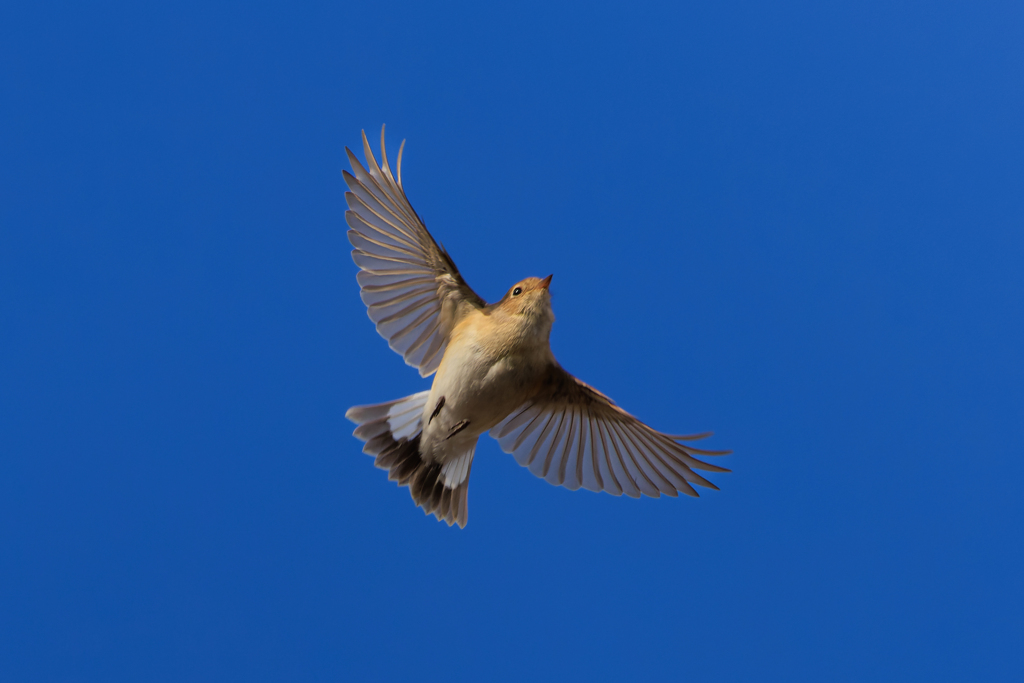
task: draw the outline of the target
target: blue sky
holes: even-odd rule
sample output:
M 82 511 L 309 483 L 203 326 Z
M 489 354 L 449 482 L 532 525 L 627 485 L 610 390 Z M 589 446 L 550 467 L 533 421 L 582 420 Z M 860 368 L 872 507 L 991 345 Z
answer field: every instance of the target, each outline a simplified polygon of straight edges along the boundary
M 1024 13 L 1017 2 L 598 4 L 406 3 L 96 5 L 89 8 L 36 4 L 0 9 L 0 491 L 0 677 L 6 680 L 629 680 L 1021 680 L 1022 656 L 1024 415 Z M 459 532 L 424 516 L 362 453 L 343 414 L 350 405 L 393 399 L 428 387 L 377 335 L 360 302 L 343 219 L 343 150 L 386 123 L 391 151 L 408 139 L 402 176 L 413 204 L 483 298 L 496 301 L 519 278 L 554 273 L 554 352 L 564 366 L 657 428 L 676 433 L 715 430 L 710 446 L 735 450 L 702 499 L 634 500 L 556 488 L 534 477 L 486 438 L 478 448 L 469 492 L 470 526 Z

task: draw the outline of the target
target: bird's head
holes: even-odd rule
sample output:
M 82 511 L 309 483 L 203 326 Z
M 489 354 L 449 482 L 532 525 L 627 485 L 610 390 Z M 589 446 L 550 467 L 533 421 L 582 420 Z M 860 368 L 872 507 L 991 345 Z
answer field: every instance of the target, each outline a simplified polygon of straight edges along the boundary
M 504 313 L 512 315 L 526 316 L 532 324 L 543 323 L 549 325 L 554 322 L 554 317 L 551 307 L 551 298 L 549 288 L 552 276 L 544 278 L 529 277 L 515 284 L 497 305 Z

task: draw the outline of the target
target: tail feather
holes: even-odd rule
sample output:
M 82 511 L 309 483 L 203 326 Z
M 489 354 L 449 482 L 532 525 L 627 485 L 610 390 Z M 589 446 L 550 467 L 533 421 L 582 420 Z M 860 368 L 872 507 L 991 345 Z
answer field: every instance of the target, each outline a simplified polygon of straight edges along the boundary
M 467 465 L 466 476 L 455 484 L 442 470 L 441 463 L 425 461 L 419 451 L 422 427 L 420 416 L 430 392 L 421 392 L 407 397 L 386 403 L 349 408 L 345 416 L 357 424 L 354 436 L 366 442 L 362 451 L 375 457 L 375 466 L 388 471 L 388 478 L 402 486 L 408 486 L 414 502 L 428 514 L 432 514 L 440 521 L 465 527 L 468 518 L 467 493 L 469 474 Z

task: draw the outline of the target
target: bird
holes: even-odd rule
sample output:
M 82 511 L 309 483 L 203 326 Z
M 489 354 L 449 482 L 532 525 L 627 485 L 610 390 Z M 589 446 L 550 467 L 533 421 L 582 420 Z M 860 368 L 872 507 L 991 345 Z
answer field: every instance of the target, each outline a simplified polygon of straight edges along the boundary
M 389 165 L 382 126 L 379 164 L 363 131 L 364 168 L 350 148 L 345 148 L 353 172 L 343 171 L 348 209 L 345 214 L 361 298 L 378 332 L 423 377 L 434 376 L 430 389 L 384 403 L 351 407 L 345 417 L 357 425 L 353 435 L 364 442 L 363 451 L 400 486 L 407 486 L 416 505 L 443 522 L 465 528 L 468 519 L 467 490 L 478 438 L 486 432 L 521 465 L 553 485 L 632 497 L 699 496 L 694 486 L 719 489 L 695 471 L 730 472 L 696 457 L 726 455 L 732 451 L 701 450 L 686 443 L 712 434 L 671 435 L 655 430 L 618 406 L 612 399 L 564 370 L 551 352 L 549 337 L 555 318 L 551 307 L 550 276 L 528 277 L 514 284 L 499 301 L 489 305 L 467 284 L 447 250 L 436 241 L 410 203 L 403 188 L 401 169 L 404 139 L 398 151 L 395 175 Z

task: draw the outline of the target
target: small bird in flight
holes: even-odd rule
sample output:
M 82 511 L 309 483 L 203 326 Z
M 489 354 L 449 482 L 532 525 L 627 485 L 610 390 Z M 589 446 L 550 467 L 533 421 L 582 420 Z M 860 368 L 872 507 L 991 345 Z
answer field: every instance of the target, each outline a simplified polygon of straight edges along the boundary
M 618 407 L 611 399 L 562 369 L 548 346 L 553 316 L 549 287 L 552 277 L 529 277 L 513 285 L 499 302 L 488 304 L 465 283 L 450 255 L 433 238 L 405 195 L 401 176 L 402 142 L 397 159 L 397 181 L 389 166 L 381 129 L 382 167 L 374 157 L 364 132 L 362 137 L 367 169 L 345 148 L 354 173 L 342 172 L 348 186 L 346 218 L 363 301 L 378 332 L 424 377 L 436 372 L 431 389 L 382 404 L 351 407 L 345 416 L 358 425 L 353 435 L 366 442 L 363 451 L 375 457 L 375 466 L 389 471 L 389 479 L 409 488 L 414 502 L 439 520 L 464 527 L 467 522 L 467 488 L 477 440 L 486 431 L 523 466 L 551 484 L 631 496 L 698 495 L 692 485 L 718 488 L 693 470 L 729 472 L 693 456 L 723 455 L 731 452 L 701 450 L 678 442 L 706 438 L 710 433 L 681 436 L 660 433 Z

